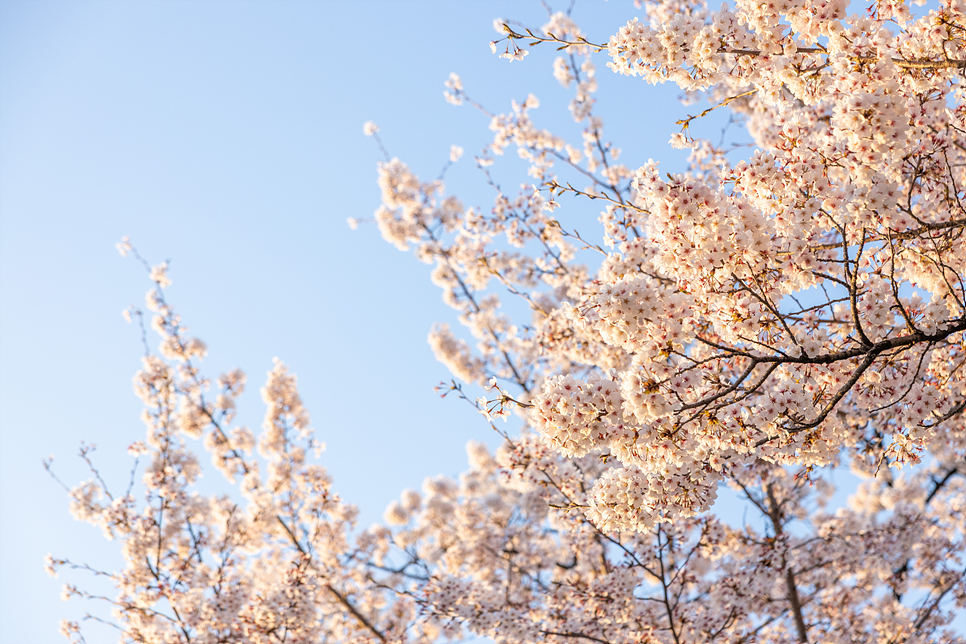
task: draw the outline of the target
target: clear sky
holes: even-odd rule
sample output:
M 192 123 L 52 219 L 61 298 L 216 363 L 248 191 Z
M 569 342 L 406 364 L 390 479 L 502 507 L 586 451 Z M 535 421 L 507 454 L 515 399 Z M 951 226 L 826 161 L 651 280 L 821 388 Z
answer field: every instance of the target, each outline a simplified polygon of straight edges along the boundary
M 53 453 L 57 474 L 70 485 L 90 477 L 75 455 L 81 440 L 100 446 L 94 457 L 109 485 L 125 486 L 130 462 L 124 447 L 144 435 L 131 382 L 141 355 L 139 331 L 122 320 L 122 308 L 142 304 L 149 281 L 135 261 L 120 258 L 113 245 L 126 234 L 150 263 L 171 260 L 169 298 L 191 330 L 209 344 L 204 369 L 210 377 L 238 366 L 250 376 L 237 421 L 257 430 L 264 412 L 257 392 L 276 355 L 295 370 L 337 491 L 360 507 L 362 528 L 377 520 L 400 491 L 436 474 L 456 475 L 465 468 L 465 441 L 499 442 L 482 418 L 461 402 L 436 396 L 432 387 L 450 376 L 433 357 L 425 338 L 434 321 L 456 321 L 429 279 L 430 268 L 384 242 L 373 225 L 350 231 L 346 218 L 368 218 L 379 203 L 375 167 L 380 151 L 361 131 L 364 120 L 378 122 L 385 145 L 425 179 L 436 177 L 454 143 L 467 153 L 447 174 L 448 192 L 487 210 L 493 197 L 471 159 L 490 138 L 487 119 L 469 106 L 455 107 L 443 101 L 443 83 L 451 72 L 459 73 L 468 92 L 496 112 L 533 91 L 543 103 L 533 114 L 538 125 L 580 140 L 566 107 L 570 96 L 551 76 L 552 47 L 537 48 L 523 63 L 502 61 L 488 51 L 495 17 L 514 18 L 538 28 L 548 17 L 539 0 L 280 0 L 263 2 L 199 0 L 0 0 L 0 644 L 59 644 L 58 623 L 96 607 L 58 598 L 64 581 L 98 589 L 83 575 L 63 571 L 59 580 L 43 574 L 43 557 L 49 552 L 111 571 L 122 565 L 117 545 L 106 542 L 97 530 L 70 518 L 66 494 L 43 470 L 41 460 Z M 676 87 L 652 88 L 638 80 L 615 77 L 598 58 L 600 114 L 631 168 L 653 157 L 668 171 L 682 170 L 682 154 L 666 145 L 675 121 L 697 110 L 679 105 Z M 630 0 L 577 0 L 573 15 L 592 41 L 603 42 L 636 12 Z M 517 161 L 507 158 L 496 166 L 510 187 L 527 180 Z M 564 204 L 593 229 L 600 206 L 573 202 Z M 109 630 L 91 629 L 90 644 L 117 639 Z M 202 485 L 216 490 L 221 475 L 211 472 Z M 555 9 L 566 9 L 570 0 L 548 0 Z M 718 128 L 717 113 L 700 127 Z
M 491 198 L 470 159 L 488 140 L 487 119 L 475 111 L 443 102 L 443 83 L 451 71 L 461 73 L 467 90 L 496 111 L 534 91 L 545 103 L 535 114 L 540 125 L 576 132 L 566 110 L 568 95 L 551 77 L 552 50 L 537 51 L 521 65 L 489 54 L 493 18 L 503 15 L 539 27 L 547 17 L 539 2 L 425 1 L 265 2 L 1 1 L 0 6 L 0 643 L 25 644 L 61 642 L 56 628 L 61 617 L 77 618 L 93 606 L 58 599 L 62 582 L 88 583 L 77 573 L 50 580 L 42 570 L 46 552 L 112 570 L 120 566 L 120 554 L 93 528 L 70 519 L 66 494 L 42 471 L 41 460 L 53 453 L 58 474 L 70 485 L 89 477 L 75 455 L 81 440 L 98 444 L 96 459 L 109 483 L 124 486 L 130 464 L 123 448 L 143 435 L 130 379 L 139 365 L 140 335 L 120 317 L 127 304 L 141 304 L 149 281 L 133 260 L 120 258 L 113 245 L 127 234 L 151 263 L 171 259 L 169 299 L 209 347 L 208 375 L 239 366 L 249 374 L 249 389 L 240 406 L 240 422 L 257 429 L 263 413 L 257 391 L 275 355 L 292 366 L 320 437 L 329 445 L 324 458 L 342 495 L 362 507 L 362 527 L 379 519 L 386 503 L 430 474 L 456 474 L 465 467 L 464 443 L 471 438 L 496 443 L 485 423 L 464 404 L 433 395 L 432 386 L 449 376 L 435 361 L 424 339 L 432 323 L 453 318 L 428 278 L 429 268 L 383 242 L 373 226 L 349 231 L 346 217 L 367 218 L 379 203 L 375 169 L 379 150 L 361 133 L 364 120 L 377 121 L 388 148 L 426 178 L 435 177 L 455 143 L 468 153 L 448 174 L 450 188 L 468 203 L 488 208 Z M 686 114 L 671 87 L 656 91 L 639 82 L 615 78 L 599 63 L 606 127 L 619 137 L 631 164 L 652 157 L 681 161 L 665 143 L 675 120 Z M 593 39 L 606 40 L 634 11 L 630 2 L 579 0 L 573 14 Z M 115 639 L 106 630 L 93 641 Z

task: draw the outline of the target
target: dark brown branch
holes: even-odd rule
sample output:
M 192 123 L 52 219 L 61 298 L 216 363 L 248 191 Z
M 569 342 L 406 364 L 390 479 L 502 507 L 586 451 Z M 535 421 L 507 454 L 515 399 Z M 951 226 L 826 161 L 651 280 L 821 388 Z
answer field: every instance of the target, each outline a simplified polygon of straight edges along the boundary
M 387 640 L 384 634 L 377 629 L 345 596 L 340 593 L 328 582 L 324 582 L 324 588 L 334 595 L 339 601 L 355 618 L 359 623 L 378 638 L 382 642 L 386 642 Z M 305 550 L 292 530 L 278 514 L 276 518 L 282 526 L 293 544 L 300 553 L 310 561 L 312 559 L 311 554 Z
M 798 636 L 798 641 L 804 644 L 808 644 L 807 629 L 802 610 L 802 606 L 793 572 L 787 561 L 786 553 L 782 551 L 781 560 L 784 570 L 787 593 L 787 598 L 791 608 L 795 623 Z M 773 485 L 770 481 L 766 487 L 768 499 L 768 514 L 775 532 L 776 539 L 782 536 L 783 532 L 781 510 L 774 493 Z

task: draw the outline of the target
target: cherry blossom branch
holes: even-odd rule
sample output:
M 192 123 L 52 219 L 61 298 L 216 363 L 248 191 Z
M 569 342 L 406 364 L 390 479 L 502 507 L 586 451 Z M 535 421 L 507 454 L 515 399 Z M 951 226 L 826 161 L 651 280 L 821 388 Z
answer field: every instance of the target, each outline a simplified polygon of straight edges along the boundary
M 794 573 L 783 550 L 781 557 L 781 561 L 784 572 L 788 599 L 794 619 L 798 636 L 798 641 L 807 644 L 808 642 L 807 627 L 804 620 L 801 601 L 797 589 Z M 768 514 L 777 540 L 784 536 L 782 521 L 781 506 L 775 496 L 773 483 L 769 482 L 766 486 L 766 490 L 768 501 Z
M 335 597 L 353 616 L 360 624 L 384 643 L 388 641 L 385 635 L 374 626 L 346 597 L 337 590 L 328 582 L 324 582 L 323 587 Z M 301 554 L 314 567 L 312 555 L 304 548 L 297 537 L 292 530 L 279 514 L 276 518 L 278 522 L 283 528 L 289 537 L 292 543 Z

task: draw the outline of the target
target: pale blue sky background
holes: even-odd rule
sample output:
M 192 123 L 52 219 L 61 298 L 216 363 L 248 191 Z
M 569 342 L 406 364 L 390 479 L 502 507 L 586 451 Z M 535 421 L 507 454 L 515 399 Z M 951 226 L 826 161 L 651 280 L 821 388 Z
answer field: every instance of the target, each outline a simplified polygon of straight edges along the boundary
M 0 642 L 7 644 L 60 643 L 56 625 L 62 617 L 77 618 L 92 606 L 58 600 L 62 582 L 88 583 L 80 574 L 45 577 L 41 563 L 47 551 L 110 570 L 121 563 L 116 549 L 93 528 L 70 519 L 65 493 L 42 471 L 41 459 L 54 453 L 56 470 L 70 485 L 88 477 L 75 455 L 80 440 L 99 444 L 96 456 L 109 482 L 123 486 L 130 465 L 123 448 L 143 434 L 130 382 L 141 356 L 139 333 L 119 315 L 126 304 L 141 304 L 149 282 L 135 262 L 118 257 L 113 244 L 128 234 L 149 261 L 172 260 L 170 300 L 211 350 L 205 369 L 211 376 L 237 366 L 249 373 L 249 389 L 240 406 L 240 422 L 258 428 L 263 412 L 257 391 L 275 355 L 291 365 L 326 451 L 324 458 L 342 495 L 362 507 L 362 527 L 377 520 L 403 487 L 417 487 L 429 474 L 456 474 L 465 467 L 464 443 L 471 438 L 496 443 L 485 423 L 461 402 L 436 398 L 431 387 L 449 375 L 433 358 L 424 338 L 433 322 L 453 319 L 428 277 L 430 268 L 384 243 L 373 226 L 350 232 L 346 217 L 368 218 L 379 202 L 375 168 L 379 150 L 361 133 L 364 120 L 376 120 L 389 149 L 427 179 L 436 176 L 452 144 L 464 146 L 468 155 L 448 173 L 449 186 L 468 203 L 488 208 L 492 197 L 469 158 L 489 140 L 486 118 L 468 107 L 454 108 L 442 99 L 443 82 L 452 71 L 460 73 L 469 92 L 500 112 L 532 90 L 544 101 L 535 115 L 539 125 L 577 134 L 565 107 L 570 95 L 551 78 L 552 50 L 535 51 L 522 65 L 489 54 L 493 18 L 512 17 L 539 28 L 547 14 L 537 1 L 182 2 L 0 0 Z M 673 160 L 666 169 L 680 169 L 681 155 L 665 145 L 674 121 L 686 114 L 671 87 L 659 91 L 611 74 L 599 59 L 602 114 L 632 166 L 650 157 Z M 635 12 L 631 2 L 579 0 L 573 14 L 593 40 L 604 40 Z M 110 632 L 92 630 L 91 642 L 115 640 Z M 595 222 L 598 205 L 582 205 L 582 215 Z M 509 186 L 527 180 L 522 174 L 507 173 Z
M 464 444 L 471 439 L 498 442 L 486 424 L 463 403 L 435 396 L 431 387 L 450 376 L 434 359 L 424 339 L 434 321 L 455 321 L 429 279 L 429 267 L 387 245 L 372 226 L 349 231 L 346 217 L 367 218 L 379 203 L 375 166 L 381 155 L 361 131 L 364 120 L 376 120 L 387 147 L 426 179 L 435 177 L 455 143 L 468 153 L 448 174 L 449 192 L 488 210 L 492 197 L 470 157 L 491 139 L 486 118 L 468 106 L 452 107 L 441 96 L 448 73 L 459 72 L 470 94 L 498 112 L 533 91 L 543 101 L 535 122 L 579 141 L 579 132 L 565 109 L 571 95 L 551 78 L 552 48 L 539 48 L 523 63 L 509 63 L 489 53 L 493 19 L 502 15 L 539 28 L 547 13 L 537 0 L 275 1 L 0 0 L 0 644 L 55 644 L 60 618 L 78 618 L 93 606 L 58 599 L 63 581 L 95 588 L 86 576 L 64 572 L 56 581 L 43 573 L 43 556 L 50 552 L 112 571 L 121 565 L 118 549 L 93 528 L 70 519 L 66 495 L 42 470 L 41 459 L 54 453 L 57 473 L 70 485 L 89 477 L 75 455 L 81 439 L 101 446 L 95 456 L 110 484 L 125 485 L 130 464 L 123 448 L 144 435 L 130 381 L 141 356 L 139 332 L 119 315 L 127 304 L 141 305 L 149 281 L 134 260 L 119 258 L 113 244 L 127 234 L 151 263 L 171 259 L 169 299 L 211 351 L 204 367 L 209 376 L 240 366 L 250 377 L 237 421 L 257 429 L 264 413 L 257 392 L 275 355 L 292 366 L 319 437 L 329 445 L 323 459 L 343 496 L 361 507 L 361 527 L 378 520 L 389 500 L 435 474 L 457 475 L 465 466 Z M 676 103 L 677 90 L 614 76 L 598 57 L 600 114 L 631 167 L 654 157 L 670 172 L 682 169 L 682 154 L 665 143 L 677 119 L 696 111 Z M 594 42 L 605 40 L 635 12 L 631 0 L 577 0 L 574 16 Z M 561 211 L 583 232 L 593 230 L 600 205 L 567 201 Z M 529 180 L 510 157 L 495 168 L 507 187 Z M 91 628 L 88 642 L 116 641 L 113 632 Z M 721 125 L 717 113 L 702 126 L 710 136 Z M 203 486 L 216 487 L 221 477 L 211 472 Z

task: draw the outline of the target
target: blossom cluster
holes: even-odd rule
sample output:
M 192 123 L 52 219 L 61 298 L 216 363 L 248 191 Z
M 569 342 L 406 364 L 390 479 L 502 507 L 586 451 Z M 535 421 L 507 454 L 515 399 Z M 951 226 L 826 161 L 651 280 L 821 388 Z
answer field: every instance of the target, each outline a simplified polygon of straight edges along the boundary
M 739 3 L 715 10 L 692 0 L 643 2 L 646 18 L 630 20 L 606 45 L 591 44 L 568 14 L 556 14 L 540 31 L 503 24 L 509 47 L 554 43 L 564 53 L 552 65 L 555 79 L 576 89 L 570 112 L 584 127 L 580 146 L 535 125 L 533 94 L 503 114 L 491 113 L 470 98 L 461 80 L 447 82 L 453 95 L 484 110 L 494 137 L 476 160 L 493 187 L 490 165 L 512 145 L 529 166 L 529 180 L 515 197 L 498 190 L 489 216 L 480 207 L 451 211 L 409 227 L 405 243 L 417 245 L 417 256 L 438 265 L 432 276 L 477 342 L 476 363 L 454 339 L 440 358 L 464 381 L 470 363 L 477 383 L 494 376 L 515 384 L 529 424 L 567 458 L 597 452 L 620 467 L 600 480 L 590 514 L 605 525 L 639 529 L 708 510 L 718 484 L 761 459 L 780 465 L 814 468 L 836 463 L 842 458 L 898 467 L 929 455 L 964 459 L 966 378 L 961 347 L 966 326 L 966 245 L 962 185 L 966 185 L 966 116 L 959 70 L 966 69 L 965 8 L 952 1 L 916 17 L 902 2 L 879 7 L 867 16 L 847 16 L 844 2 Z M 693 136 L 688 118 L 677 142 L 692 149 L 690 171 L 670 175 L 651 160 L 634 169 L 617 162 L 621 151 L 603 137 L 603 121 L 595 112 L 594 52 L 608 55 L 611 70 L 651 82 L 675 82 L 692 98 L 702 91 L 717 109 L 731 109 L 746 127 L 754 147 L 744 158 Z M 423 185 L 413 178 L 386 193 L 377 220 L 390 212 L 400 231 L 410 218 L 405 202 L 436 209 L 441 183 Z M 561 202 L 564 193 L 602 204 L 600 244 L 588 237 L 579 201 Z M 514 321 L 500 307 L 500 290 L 527 301 L 532 317 Z M 383 236 L 400 247 L 401 237 L 384 225 Z
M 428 477 L 420 490 L 405 490 L 385 509 L 385 524 L 355 530 L 356 509 L 340 498 L 319 459 L 321 451 L 293 374 L 277 359 L 260 393 L 267 408 L 259 438 L 234 423 L 234 400 L 244 391 L 245 375 L 236 370 L 220 376 L 214 404 L 204 396 L 213 384 L 201 374 L 200 355 L 147 356 L 133 383 L 144 404 L 146 439 L 131 445 L 132 457 L 147 459 L 138 494 L 112 495 L 94 465 L 91 445 L 80 450 L 95 476 L 70 491 L 74 516 L 98 526 L 121 546 L 126 567 L 118 571 L 95 571 L 113 579 L 118 595 L 107 599 L 68 582 L 63 598 L 107 600 L 122 641 L 159 644 L 340 641 L 369 644 L 441 642 L 473 635 L 504 643 L 564 643 L 576 638 L 618 644 L 751 641 L 874 641 L 887 632 L 897 641 L 963 642 L 949 627 L 957 606 L 966 604 L 963 559 L 966 549 L 966 468 L 949 454 L 902 476 L 889 469 L 861 486 L 848 505 L 830 513 L 820 511 L 835 491 L 828 479 L 800 467 L 797 471 L 757 458 L 744 468 L 731 468 L 727 482 L 760 520 L 742 524 L 705 513 L 719 491 L 714 469 L 697 475 L 670 439 L 642 435 L 624 420 L 621 386 L 612 375 L 553 376 L 534 399 L 528 416 L 541 433 L 523 431 L 493 452 L 477 441 L 466 446 L 470 467 L 456 478 Z M 192 345 L 185 328 L 156 283 L 148 297 L 163 320 L 154 325 L 163 347 Z M 229 495 L 200 493 L 196 482 L 203 466 L 186 439 L 202 434 L 213 464 L 237 490 Z M 663 472 L 632 465 L 614 469 L 606 463 L 607 450 L 626 461 L 658 448 L 666 451 Z M 69 559 L 47 556 L 46 569 L 54 576 L 66 569 L 94 570 Z M 74 642 L 84 642 L 82 623 L 67 621 L 61 631 Z M 193 423 L 183 421 L 187 407 L 196 409 Z M 510 396 L 491 380 L 504 402 Z
M 239 371 L 212 382 L 200 372 L 207 345 L 192 337 L 165 298 L 167 265 L 147 266 L 153 285 L 146 302 L 161 345 L 134 379 L 148 433 L 131 451 L 146 459 L 141 506 L 132 493 L 112 497 L 97 474 L 71 491 L 73 513 L 122 543 L 126 569 L 116 572 L 115 624 L 130 642 L 433 642 L 473 635 L 513 643 L 965 642 L 949 624 L 966 606 L 966 191 L 966 3 L 948 0 L 917 15 L 902 1 L 877 2 L 865 15 L 847 15 L 843 0 L 739 1 L 715 11 L 700 0 L 643 0 L 642 11 L 605 43 L 592 44 L 569 14 L 554 14 L 541 30 L 498 20 L 504 57 L 516 60 L 548 43 L 558 47 L 552 76 L 574 92 L 568 110 L 582 131 L 574 141 L 539 126 L 540 99 L 531 94 L 498 114 L 473 99 L 455 73 L 446 83 L 446 100 L 482 110 L 494 138 L 473 160 L 495 193 L 491 207 L 468 206 L 447 193 L 442 178 L 426 182 L 390 154 L 378 167 L 382 201 L 374 220 L 386 241 L 433 266 L 431 276 L 466 333 L 441 323 L 428 335 L 432 351 L 457 379 L 451 389 L 474 405 L 466 389 L 491 383 L 475 407 L 491 421 L 521 412 L 494 453 L 474 442 L 463 475 L 427 479 L 421 491 L 407 490 L 384 511 L 385 524 L 356 531 L 355 510 L 335 493 L 292 373 L 276 362 L 261 393 L 268 409 L 260 437 L 235 423 L 235 401 L 246 385 Z M 643 158 L 623 163 L 598 114 L 596 56 L 618 75 L 678 84 L 688 101 L 704 99 L 746 127 L 750 149 L 729 149 L 694 135 L 703 115 L 683 119 L 673 144 L 691 150 L 688 170 L 671 174 Z M 200 436 L 215 468 L 239 488 L 235 496 L 202 496 L 195 487 L 203 465 L 186 441 Z M 847 465 L 865 480 L 846 505 L 826 511 L 834 492 L 829 469 Z M 505 192 L 497 174 L 509 149 L 528 166 L 517 192 Z M 725 493 L 744 502 L 745 516 L 714 515 L 715 500 Z M 82 566 L 51 556 L 47 570 Z M 68 622 L 63 633 L 77 641 L 80 626 Z M 140 258 L 127 239 L 118 249 Z M 374 123 L 363 129 L 381 145 Z M 89 596 L 71 585 L 66 596 Z

